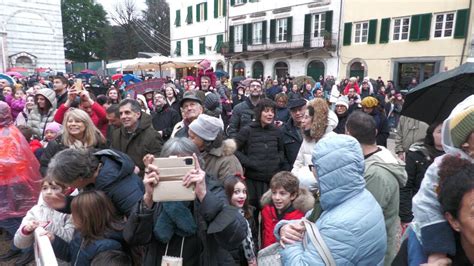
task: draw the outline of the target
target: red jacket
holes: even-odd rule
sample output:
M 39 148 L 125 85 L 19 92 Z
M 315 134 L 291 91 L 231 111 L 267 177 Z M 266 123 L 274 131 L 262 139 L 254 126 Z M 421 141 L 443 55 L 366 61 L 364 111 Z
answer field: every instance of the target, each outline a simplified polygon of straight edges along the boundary
M 104 108 L 99 104 L 95 101 L 91 106 L 92 110 L 92 114 L 90 116 L 93 123 L 101 132 L 105 137 L 107 134 L 107 126 L 108 122 L 106 118 L 106 112 Z M 54 117 L 54 120 L 58 123 L 63 124 L 64 115 L 69 108 L 64 106 L 64 104 L 61 104 L 59 108 L 58 108 Z
M 354 89 L 355 89 L 356 93 L 360 95 L 360 91 L 361 93 L 359 86 L 357 82 L 356 81 L 353 85 Z M 349 91 L 350 88 L 352 87 L 351 84 L 347 84 L 343 92 L 344 95 L 347 95 Z
M 263 207 L 261 214 L 262 216 L 262 232 L 263 230 L 262 237 L 263 237 L 262 242 L 262 249 L 276 242 L 276 239 L 273 232 L 276 225 L 280 220 L 297 220 L 304 217 L 304 213 L 296 209 L 291 205 L 285 212 L 278 216 L 276 209 L 273 204 L 268 204 Z

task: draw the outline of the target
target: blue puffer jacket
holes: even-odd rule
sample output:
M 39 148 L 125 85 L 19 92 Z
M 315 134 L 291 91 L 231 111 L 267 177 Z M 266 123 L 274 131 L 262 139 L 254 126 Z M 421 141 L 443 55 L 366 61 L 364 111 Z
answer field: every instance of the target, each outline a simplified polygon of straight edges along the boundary
M 112 201 L 118 212 L 127 216 L 129 215 L 132 208 L 143 196 L 144 192 L 144 187 L 141 180 L 134 172 L 135 165 L 129 156 L 116 150 L 105 149 L 93 154 L 98 157 L 102 164 L 102 166 L 96 179 L 95 185 L 95 189 L 103 191 Z
M 323 212 L 317 221 L 316 225 L 335 259 L 337 265 L 383 265 L 387 240 L 383 214 L 380 207 L 372 195 L 365 188 L 365 182 L 363 177 L 364 167 L 364 158 L 358 142 L 352 137 L 345 135 L 338 135 L 331 138 L 323 138 L 316 145 L 312 155 L 313 164 L 316 168 L 320 187 L 320 201 Z M 292 245 L 288 245 L 281 253 L 284 265 L 325 265 L 313 245 L 309 243 L 306 251 L 301 242 Z

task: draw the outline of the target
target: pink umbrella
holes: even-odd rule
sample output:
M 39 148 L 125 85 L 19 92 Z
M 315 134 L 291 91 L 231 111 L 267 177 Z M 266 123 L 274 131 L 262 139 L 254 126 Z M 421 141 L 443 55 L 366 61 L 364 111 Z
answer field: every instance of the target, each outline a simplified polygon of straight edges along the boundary
M 115 81 L 116 80 L 121 79 L 123 76 L 123 74 L 118 73 L 113 75 L 112 74 L 111 79 Z
M 24 77 L 24 75 L 18 72 L 13 71 L 9 71 L 5 73 L 10 76 L 19 78 Z
M 84 74 L 96 75 L 97 73 L 96 71 L 88 69 L 84 69 L 86 70 L 83 70 L 79 73 Z

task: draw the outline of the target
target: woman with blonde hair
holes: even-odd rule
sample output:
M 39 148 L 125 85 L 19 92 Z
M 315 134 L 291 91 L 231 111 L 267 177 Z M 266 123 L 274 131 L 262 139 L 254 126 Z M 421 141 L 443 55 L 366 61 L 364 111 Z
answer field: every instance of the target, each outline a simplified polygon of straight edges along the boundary
M 96 127 L 88 114 L 83 110 L 74 108 L 70 108 L 66 113 L 63 122 L 63 132 L 62 136 L 57 138 L 49 144 L 42 155 L 40 160 L 41 166 L 41 171 L 42 175 L 45 175 L 49 162 L 54 155 L 60 151 L 68 148 L 83 149 L 101 149 L 106 148 L 106 141 L 100 130 Z
M 312 165 L 311 158 L 314 147 L 319 140 L 325 137 L 329 137 L 337 134 L 332 131 L 337 127 L 338 121 L 337 115 L 332 111 L 329 108 L 325 99 L 317 98 L 308 102 L 307 107 L 302 124 L 303 134 L 304 138 L 296 159 L 293 165 L 292 173 L 297 176 L 300 182 L 300 186 L 310 188 L 316 183 L 316 179 L 314 177 L 310 168 Z

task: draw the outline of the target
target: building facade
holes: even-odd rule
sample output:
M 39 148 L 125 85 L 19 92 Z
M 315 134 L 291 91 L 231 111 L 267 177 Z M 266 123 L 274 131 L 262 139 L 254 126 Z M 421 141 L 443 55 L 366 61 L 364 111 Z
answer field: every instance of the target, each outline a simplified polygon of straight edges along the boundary
M 61 4 L 60 0 L 27 0 L 23 1 L 13 0 L 0 0 L 0 72 L 4 72 L 11 68 L 24 68 L 31 73 L 40 68 L 50 68 L 57 71 L 65 72 L 65 63 L 61 11 Z
M 332 75 L 337 76 L 339 65 L 337 53 L 340 18 L 340 1 L 322 0 L 317 1 L 299 0 L 290 1 L 272 0 L 249 1 L 245 0 L 230 0 L 228 36 L 224 45 L 228 49 L 226 56 L 230 63 L 229 70 L 232 76 L 240 76 L 257 78 L 262 77 L 282 78 L 288 75 L 295 76 L 310 75 L 316 80 L 321 76 Z
M 225 61 L 224 57 L 220 52 L 226 29 L 226 24 L 227 4 L 226 0 L 185 0 L 181 1 L 169 1 L 170 13 L 170 26 L 171 56 L 192 60 L 208 59 L 215 70 L 225 68 Z M 191 69 L 177 69 L 176 75 L 180 77 L 191 74 Z
M 368 0 L 344 1 L 343 10 L 343 22 L 341 26 L 343 43 L 339 59 L 341 67 L 339 74 L 340 78 L 356 76 L 376 79 L 379 75 L 385 80 L 393 80 L 396 86 L 404 90 L 413 77 L 421 82 L 441 71 L 455 68 L 466 61 L 471 52 L 472 38 L 472 13 L 469 0 L 452 0 L 448 1 L 440 0 L 426 2 L 420 1 L 399 0 L 395 1 L 387 0 L 372 1 Z

